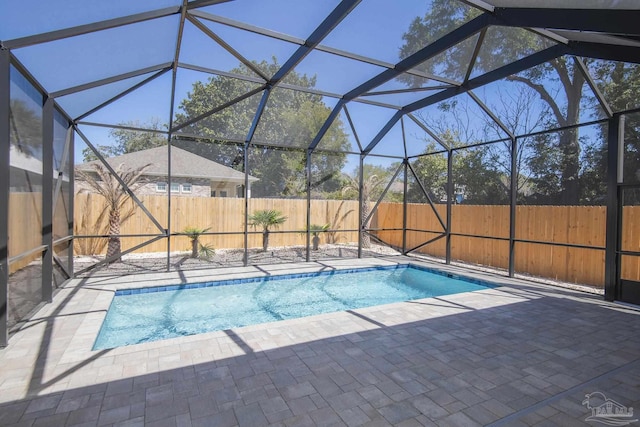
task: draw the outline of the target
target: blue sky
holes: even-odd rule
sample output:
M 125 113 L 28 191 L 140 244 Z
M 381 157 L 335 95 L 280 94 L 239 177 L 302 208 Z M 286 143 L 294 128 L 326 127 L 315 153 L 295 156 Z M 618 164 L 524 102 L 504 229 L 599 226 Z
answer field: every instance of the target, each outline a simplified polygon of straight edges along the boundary
M 172 61 L 178 30 L 178 16 L 171 16 L 140 23 L 21 49 L 13 50 L 17 57 L 50 92 L 143 68 Z M 391 63 L 398 62 L 402 38 L 412 20 L 425 14 L 431 4 L 427 0 L 403 0 L 390 7 L 388 0 L 367 0 L 362 2 L 324 39 L 322 44 Z M 0 12 L 5 18 L 0 34 L 0 39 L 9 39 L 180 4 L 180 0 L 113 0 L 109 2 L 98 0 L 51 0 L 47 1 L 0 2 Z M 304 39 L 337 4 L 338 0 L 237 0 L 200 9 L 205 12 L 244 22 Z M 133 121 L 144 123 L 156 120 L 165 123 L 169 122 L 171 77 L 170 72 L 88 117 L 87 121 L 111 124 Z M 295 69 L 297 73 L 317 76 L 317 89 L 342 94 L 384 70 L 380 67 L 317 51 L 307 56 Z M 251 61 L 269 60 L 275 55 L 281 65 L 297 49 L 297 45 L 239 30 L 235 28 L 202 20 L 205 25 Z M 192 24 L 187 21 L 179 61 L 228 72 L 238 66 L 238 60 Z M 59 103 L 75 116 L 96 106 L 118 93 L 152 75 L 148 74 L 61 98 Z M 351 102 L 348 108 L 361 141 L 365 147 L 393 114 L 393 110 Z M 175 107 L 186 97 L 194 82 L 206 80 L 210 75 L 184 69 L 178 69 Z M 379 143 L 374 154 L 405 154 L 397 148 L 401 138 L 400 122 Z M 424 148 L 425 133 L 409 121 L 405 121 L 408 143 L 412 145 L 409 155 L 418 154 Z M 477 93 L 488 105 L 495 104 L 499 101 L 495 94 L 514 83 L 497 82 Z M 83 126 L 83 130 L 94 144 L 109 144 L 109 129 Z M 375 99 L 391 102 L 401 99 L 405 103 L 415 100 L 417 95 L 396 96 Z M 435 105 L 417 113 L 438 118 L 443 114 Z M 401 83 L 390 81 L 379 89 L 399 88 Z M 482 127 L 481 112 L 475 111 L 475 128 Z M 81 144 L 77 143 L 76 160 L 81 161 Z M 336 99 L 325 97 L 327 106 L 334 107 Z M 350 163 L 346 168 L 350 171 L 356 166 Z M 391 161 L 380 159 L 382 165 Z
M 123 27 L 15 50 L 15 55 L 50 92 L 138 69 L 172 61 L 178 27 L 178 16 L 172 16 Z M 427 4 L 423 1 L 407 0 L 390 9 L 386 0 L 363 1 L 325 40 L 324 44 L 391 63 L 397 62 L 403 34 L 416 16 L 424 14 Z M 8 25 L 0 29 L 0 38 L 9 39 L 81 24 L 179 4 L 176 0 L 126 2 L 110 2 L 107 8 L 103 1 L 57 1 L 14 4 L 8 10 L 6 2 L 0 11 L 9 16 Z M 305 39 L 339 1 L 261 0 L 239 0 L 200 9 L 207 12 Z M 171 73 L 163 76 L 85 119 L 89 121 L 114 124 L 132 120 L 144 123 L 156 119 L 163 123 L 169 120 Z M 320 52 L 313 52 L 298 65 L 295 72 L 317 76 L 317 88 L 330 92 L 341 94 L 383 71 L 383 68 Z M 275 54 L 281 64 L 297 49 L 297 45 L 243 31 L 207 21 L 202 21 L 249 60 L 270 60 Z M 179 61 L 227 71 L 237 67 L 239 61 L 193 25 L 187 22 Z M 149 74 L 61 98 L 59 103 L 75 116 L 93 107 L 146 78 Z M 350 109 L 357 131 L 363 143 L 372 138 L 394 112 L 390 110 L 357 104 Z M 176 90 L 176 107 L 187 94 L 194 82 L 208 78 L 207 74 L 179 69 Z M 108 129 L 84 127 L 83 131 L 96 144 L 108 144 Z M 326 98 L 326 105 L 334 107 L 336 99 Z M 81 143 L 75 155 L 80 160 Z

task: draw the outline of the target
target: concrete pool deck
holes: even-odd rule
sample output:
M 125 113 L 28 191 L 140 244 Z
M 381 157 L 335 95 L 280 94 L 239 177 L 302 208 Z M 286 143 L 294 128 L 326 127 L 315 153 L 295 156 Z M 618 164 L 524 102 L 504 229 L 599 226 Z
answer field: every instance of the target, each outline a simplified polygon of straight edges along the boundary
M 599 392 L 622 407 L 640 408 L 640 312 L 636 308 L 602 301 L 602 297 L 404 257 L 302 263 L 79 279 L 68 282 L 55 298 L 11 337 L 9 347 L 0 351 L 0 425 L 41 426 L 107 425 L 200 426 L 429 425 L 456 426 L 479 425 L 598 425 L 586 420 L 602 398 L 595 394 L 583 405 L 586 394 Z M 116 288 L 154 286 L 228 278 L 393 264 L 409 262 L 486 280 L 502 286 L 485 290 L 308 317 L 98 351 L 91 349 Z

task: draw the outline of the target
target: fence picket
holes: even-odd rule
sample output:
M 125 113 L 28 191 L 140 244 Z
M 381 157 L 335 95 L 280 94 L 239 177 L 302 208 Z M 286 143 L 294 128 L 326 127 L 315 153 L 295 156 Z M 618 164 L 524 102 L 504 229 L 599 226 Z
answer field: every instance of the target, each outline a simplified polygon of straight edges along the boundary
M 516 238 L 520 239 L 603 247 L 605 243 L 606 206 L 533 206 L 519 205 L 516 210 Z M 602 286 L 604 279 L 604 250 L 569 248 L 522 242 L 516 244 L 515 268 L 517 272 L 574 282 Z M 204 198 L 175 196 L 171 204 L 171 232 L 178 232 L 189 226 L 208 229 L 212 232 L 237 233 L 203 237 L 203 243 L 211 244 L 216 248 L 243 248 L 244 200 L 235 198 Z M 41 244 L 40 229 L 40 195 L 36 193 L 11 193 L 10 198 L 9 230 L 11 234 L 9 242 L 9 255 L 15 256 Z M 454 233 L 472 234 L 477 236 L 508 237 L 509 223 L 509 206 L 454 205 L 452 209 L 452 229 Z M 301 232 L 306 226 L 306 199 L 249 199 L 250 212 L 259 209 L 278 209 L 289 218 L 278 230 L 294 232 L 289 234 L 273 233 L 270 239 L 270 246 L 304 245 L 307 237 Z M 461 236 L 452 236 L 452 256 L 458 260 L 503 268 L 508 267 L 508 242 Z M 358 204 L 352 200 L 311 200 L 311 224 L 328 224 L 340 230 L 358 229 Z M 102 197 L 86 193 L 75 195 L 75 235 L 87 235 L 106 232 L 108 217 L 96 225 L 99 214 L 105 209 Z M 420 231 L 407 231 L 407 248 L 412 248 L 436 236 L 441 226 L 429 205 L 409 203 L 407 207 L 407 227 Z M 640 206 L 624 206 L 621 249 L 640 251 Z M 402 228 L 403 205 L 399 203 L 380 203 L 372 222 L 378 229 Z M 121 234 L 158 234 L 157 229 L 139 209 L 134 209 L 132 216 L 124 221 L 121 228 Z M 169 217 L 165 196 L 141 196 L 141 201 L 163 226 Z M 622 278 L 640 281 L 640 257 L 624 256 L 622 263 Z M 75 254 L 104 253 L 106 239 L 93 239 L 102 247 L 76 240 Z M 441 239 L 416 251 L 442 258 L 445 253 L 445 240 Z M 390 230 L 377 232 L 380 238 L 393 246 L 401 247 L 403 232 Z M 338 243 L 357 242 L 357 232 L 337 231 L 335 238 Z M 188 250 L 188 237 L 175 236 L 171 238 L 171 250 Z M 166 252 L 166 241 L 160 240 L 142 248 L 139 252 Z M 151 237 L 122 238 L 123 250 L 146 241 Z M 16 271 L 36 259 L 38 255 L 11 264 L 11 272 Z M 261 247 L 260 233 L 248 237 L 250 247 Z M 441 217 L 446 219 L 446 205 L 435 205 Z M 334 225 L 334 217 L 346 218 Z

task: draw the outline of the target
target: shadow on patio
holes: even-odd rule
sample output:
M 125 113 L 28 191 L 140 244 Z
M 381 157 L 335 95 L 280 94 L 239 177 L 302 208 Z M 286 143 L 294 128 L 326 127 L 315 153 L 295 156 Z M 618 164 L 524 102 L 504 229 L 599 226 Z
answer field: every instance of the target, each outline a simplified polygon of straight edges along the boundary
M 88 370 L 103 369 L 119 379 L 39 394 L 38 390 L 52 382 L 41 377 L 45 367 L 38 365 L 32 373 L 30 393 L 39 395 L 0 405 L 0 425 L 248 425 L 418 425 L 482 425 L 491 424 L 526 425 L 544 421 L 558 425 L 581 425 L 590 412 L 582 403 L 585 394 L 596 390 L 628 407 L 640 405 L 640 313 L 578 293 L 554 292 L 534 286 L 493 290 L 512 301 L 499 306 L 479 309 L 443 298 L 400 304 L 397 310 L 381 307 L 271 324 L 182 339 L 102 351 L 68 369 L 66 376 L 87 375 Z M 396 316 L 403 311 L 440 312 L 436 317 L 401 324 Z M 340 333 L 348 324 L 359 324 L 359 333 Z M 280 338 L 302 341 L 292 345 L 279 346 Z M 128 374 L 144 366 L 154 373 Z M 299 340 L 324 334 L 327 338 Z M 45 342 L 40 354 L 47 354 Z

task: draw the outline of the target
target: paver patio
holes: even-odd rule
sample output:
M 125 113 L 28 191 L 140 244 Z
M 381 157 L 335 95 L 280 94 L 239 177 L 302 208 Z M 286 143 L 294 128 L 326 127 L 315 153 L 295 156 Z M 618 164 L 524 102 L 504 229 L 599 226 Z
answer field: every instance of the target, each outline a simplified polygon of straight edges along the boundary
M 125 286 L 147 286 L 241 275 L 257 275 L 404 262 L 406 258 L 368 259 L 139 275 L 116 278 L 93 278 L 71 281 L 12 338 L 8 347 L 0 352 L 0 425 L 41 426 L 136 426 L 251 426 L 272 425 L 295 426 L 332 425 L 408 426 L 429 425 L 452 426 L 491 425 L 599 425 L 586 420 L 592 411 L 582 404 L 586 394 L 598 391 L 626 407 L 640 408 L 640 312 L 637 308 L 605 302 L 598 296 L 440 265 L 442 269 L 486 279 L 502 286 L 480 291 L 315 316 L 93 352 L 91 348 L 116 288 Z M 413 263 L 429 265 L 411 258 Z

